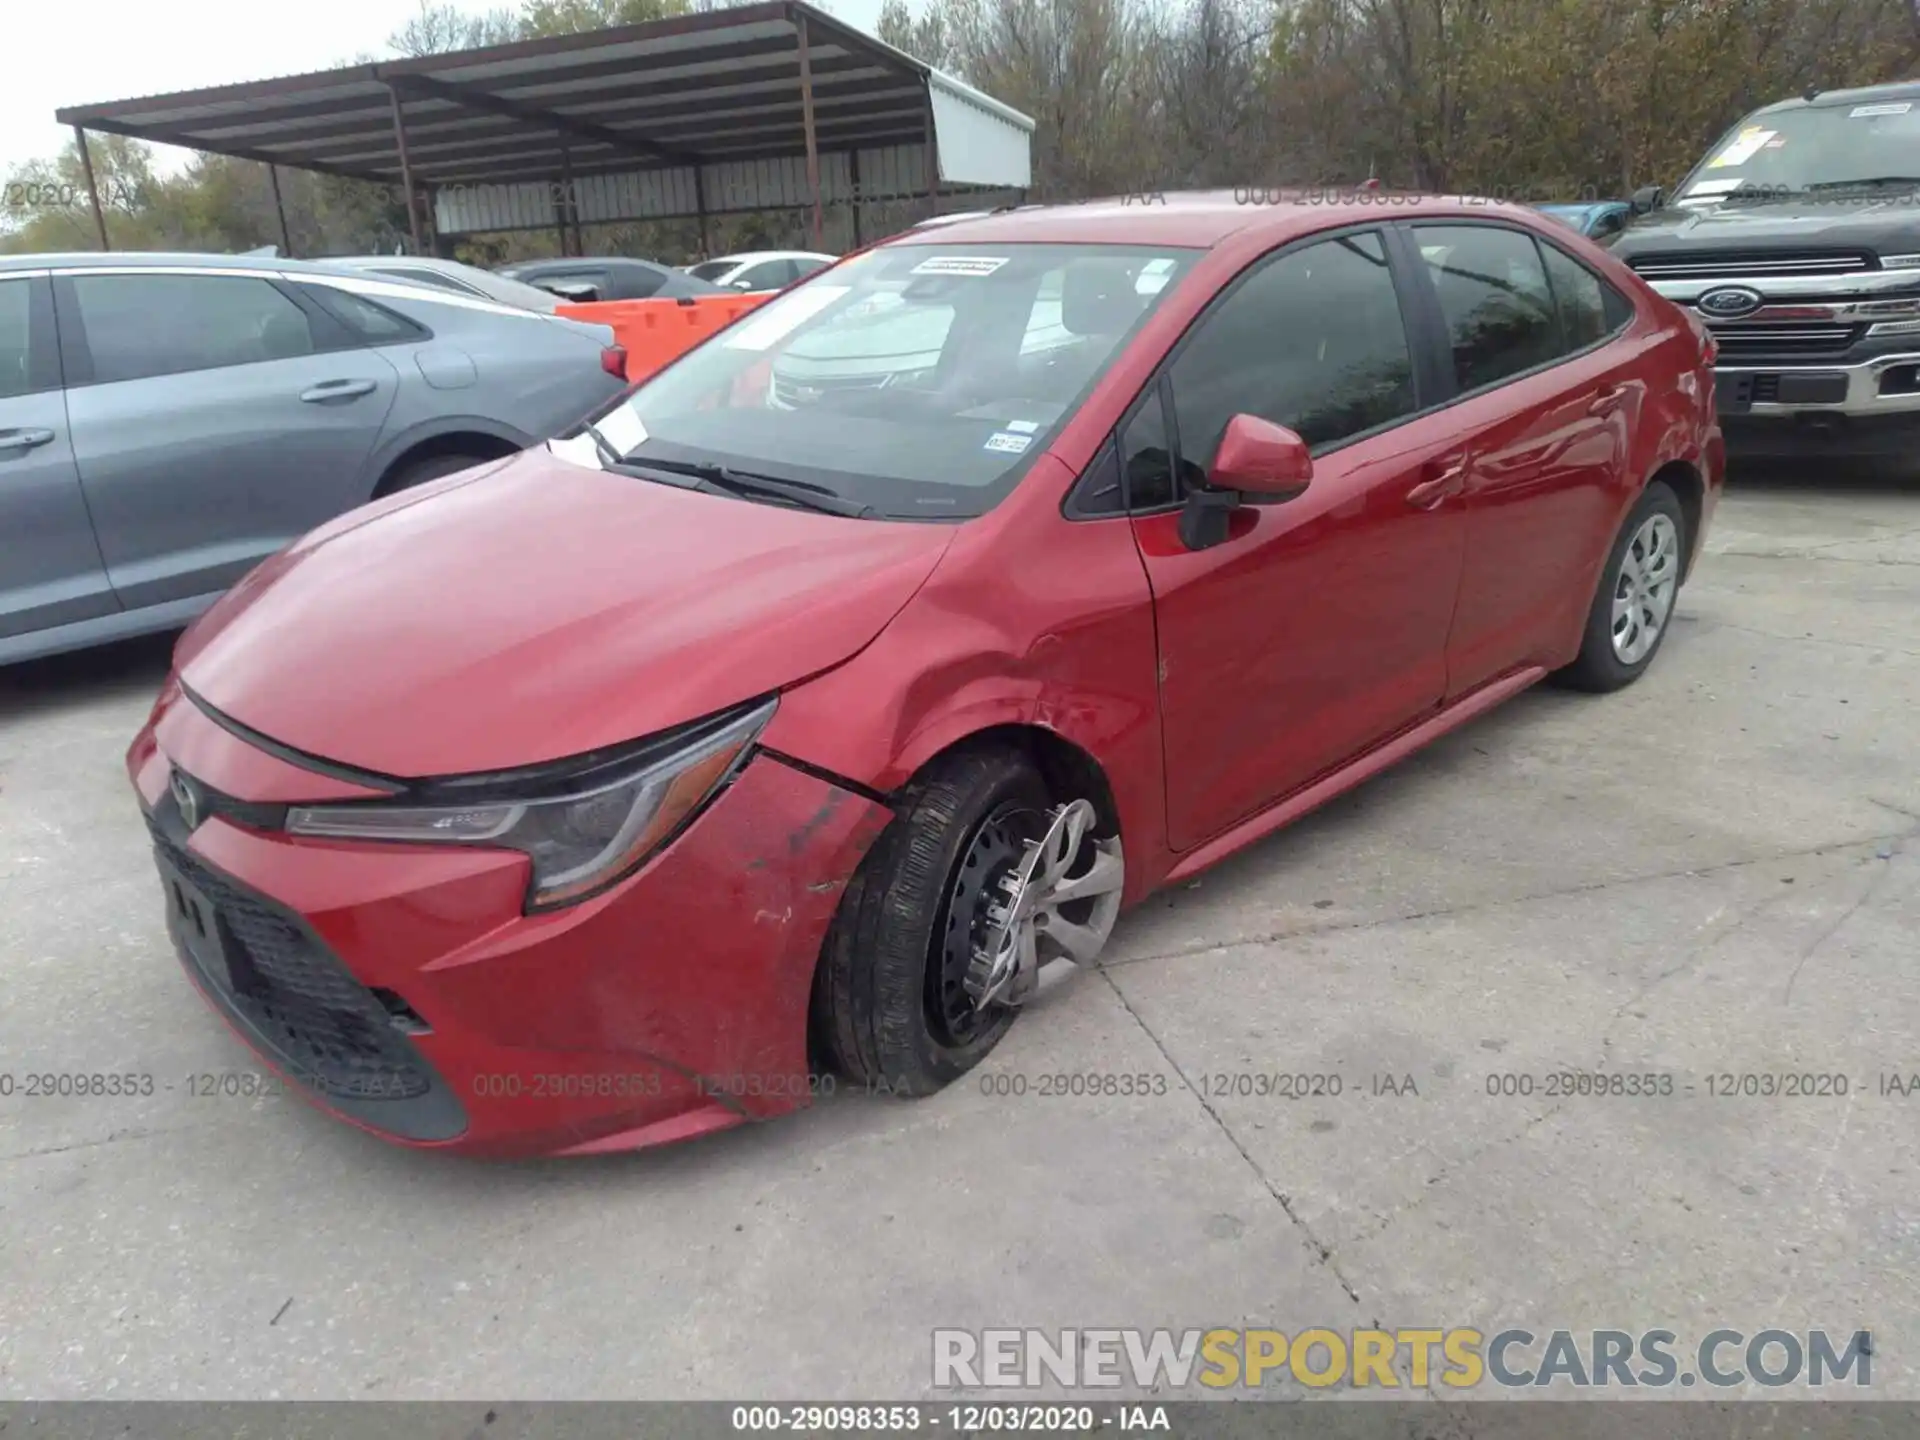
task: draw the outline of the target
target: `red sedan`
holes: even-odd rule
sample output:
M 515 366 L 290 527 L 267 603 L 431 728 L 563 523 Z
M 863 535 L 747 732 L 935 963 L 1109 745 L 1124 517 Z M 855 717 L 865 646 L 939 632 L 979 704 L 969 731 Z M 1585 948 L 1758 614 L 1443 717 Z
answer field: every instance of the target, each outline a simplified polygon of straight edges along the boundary
M 674 363 L 569 438 L 349 513 L 259 567 L 193 627 L 127 763 L 154 838 L 172 936 L 193 982 L 262 1058 L 323 1107 L 392 1140 L 485 1153 L 586 1153 L 658 1143 L 786 1112 L 836 1083 L 926 1095 L 970 1070 L 1003 1038 L 1049 961 L 1094 962 L 1123 908 L 1254 841 L 1549 675 L 1600 692 L 1632 683 L 1655 658 L 1722 485 L 1708 336 L 1603 252 L 1530 210 L 1429 200 L 1338 206 L 1207 197 L 1019 211 L 904 235 L 820 272 Z

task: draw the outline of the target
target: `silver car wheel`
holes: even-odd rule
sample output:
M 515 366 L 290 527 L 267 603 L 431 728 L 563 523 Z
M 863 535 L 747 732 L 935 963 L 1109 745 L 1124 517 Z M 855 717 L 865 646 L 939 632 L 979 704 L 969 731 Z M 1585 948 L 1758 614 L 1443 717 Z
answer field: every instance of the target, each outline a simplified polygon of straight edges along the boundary
M 1616 656 L 1622 664 L 1635 665 L 1647 656 L 1656 645 L 1668 619 L 1677 589 L 1680 565 L 1678 529 L 1668 514 L 1656 513 L 1649 516 L 1634 533 L 1622 556 L 1616 578 L 1612 608 L 1611 643 Z

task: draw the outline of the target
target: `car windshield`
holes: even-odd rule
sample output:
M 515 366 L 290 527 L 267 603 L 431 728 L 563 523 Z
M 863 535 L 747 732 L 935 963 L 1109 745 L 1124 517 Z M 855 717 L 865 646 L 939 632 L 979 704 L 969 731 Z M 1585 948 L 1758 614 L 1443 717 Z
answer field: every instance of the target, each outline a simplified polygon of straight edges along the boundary
M 1920 106 L 1909 100 L 1812 107 L 1752 117 L 1725 135 L 1682 186 L 1677 197 L 1681 204 L 1710 204 L 1732 197 L 1765 197 L 1861 187 L 1901 187 L 1920 192 Z
M 1199 252 L 1189 250 L 1102 245 L 893 245 L 849 259 L 773 299 L 665 370 L 597 423 L 630 463 L 698 463 L 825 488 L 879 516 L 921 519 L 964 518 L 982 513 L 1003 498 Z

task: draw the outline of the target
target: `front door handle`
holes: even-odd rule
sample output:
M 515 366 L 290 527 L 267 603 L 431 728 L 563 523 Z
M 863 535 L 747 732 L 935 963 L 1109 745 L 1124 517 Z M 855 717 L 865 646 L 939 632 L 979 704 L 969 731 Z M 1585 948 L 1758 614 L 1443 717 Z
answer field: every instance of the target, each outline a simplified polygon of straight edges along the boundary
M 1465 479 L 1471 463 L 1471 456 L 1462 455 L 1439 463 L 1439 469 L 1428 479 L 1413 487 L 1407 494 L 1407 501 L 1417 508 L 1432 509 L 1451 496 L 1459 494 L 1465 487 Z
M 324 382 L 301 392 L 299 399 L 305 403 L 323 403 L 331 401 L 356 398 L 373 392 L 377 387 L 376 382 L 369 380 L 339 380 Z
M 0 429 L 0 451 L 25 451 L 50 443 L 56 438 L 53 429 L 39 428 Z

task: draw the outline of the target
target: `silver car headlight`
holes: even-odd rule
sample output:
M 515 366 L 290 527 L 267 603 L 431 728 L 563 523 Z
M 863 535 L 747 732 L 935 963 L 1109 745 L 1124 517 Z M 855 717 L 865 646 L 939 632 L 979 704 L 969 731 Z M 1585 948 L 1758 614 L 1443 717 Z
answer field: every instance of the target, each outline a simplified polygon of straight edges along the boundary
M 629 875 L 683 829 L 736 775 L 777 707 L 775 699 L 677 729 L 648 742 L 558 765 L 423 784 L 417 797 L 290 808 L 285 828 L 296 835 L 418 843 L 475 845 L 522 850 L 533 862 L 527 910 L 553 909 L 590 897 Z

